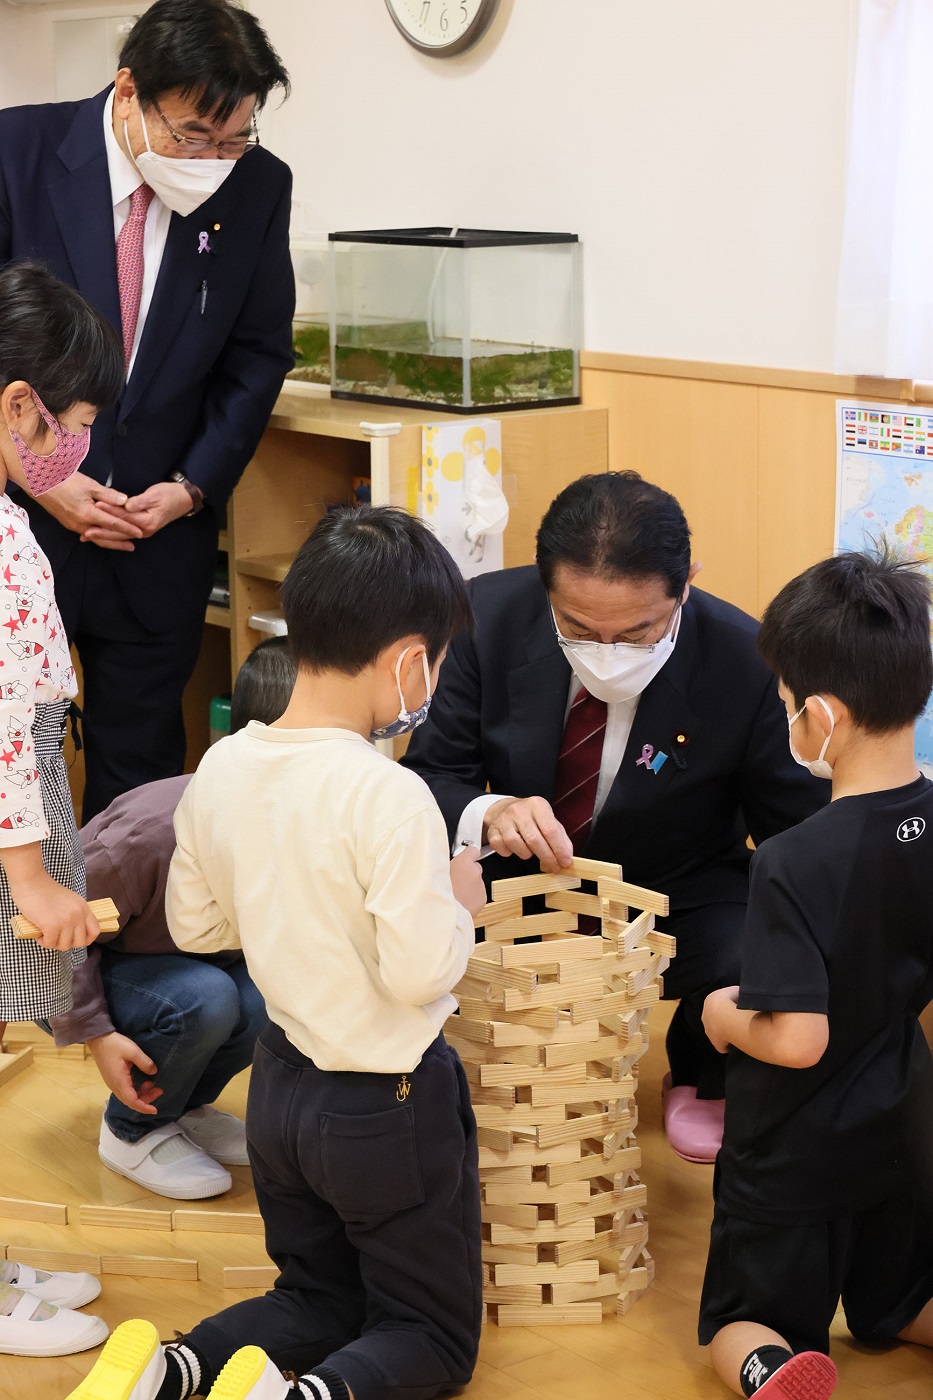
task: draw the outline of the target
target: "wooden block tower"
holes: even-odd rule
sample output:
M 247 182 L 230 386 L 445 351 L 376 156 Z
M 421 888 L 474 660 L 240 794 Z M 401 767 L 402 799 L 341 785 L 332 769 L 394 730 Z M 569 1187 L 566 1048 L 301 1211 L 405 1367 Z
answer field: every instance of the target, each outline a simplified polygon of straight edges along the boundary
M 661 992 L 661 977 L 676 949 L 673 937 L 654 930 L 654 917 L 668 915 L 667 897 L 624 882 L 619 866 L 580 859 L 560 875 L 534 875 L 492 884 L 492 899 L 475 922 L 486 932 L 456 990 L 461 1012 L 446 1023 L 445 1034 L 463 1058 L 478 1126 L 483 1231 L 484 1299 L 498 1325 L 599 1323 L 605 1315 L 626 1313 L 652 1280 L 653 1266 L 647 1250 L 646 1189 L 639 1179 L 640 1151 L 635 1143 L 637 1063 L 647 1047 L 646 1016 Z M 547 912 L 524 914 L 524 899 L 544 895 Z M 594 935 L 578 930 L 579 917 L 599 920 Z

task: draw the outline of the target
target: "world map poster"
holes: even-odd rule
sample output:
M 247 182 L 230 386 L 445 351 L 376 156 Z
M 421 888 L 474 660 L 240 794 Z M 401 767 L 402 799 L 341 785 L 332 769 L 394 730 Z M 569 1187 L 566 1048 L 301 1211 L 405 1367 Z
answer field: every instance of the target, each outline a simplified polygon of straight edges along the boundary
M 933 579 L 933 411 L 917 411 L 901 404 L 837 401 L 836 551 L 870 549 L 882 536 L 912 558 L 922 561 L 923 570 Z M 933 777 L 933 707 L 929 704 L 917 727 L 916 751 L 918 763 L 927 776 Z

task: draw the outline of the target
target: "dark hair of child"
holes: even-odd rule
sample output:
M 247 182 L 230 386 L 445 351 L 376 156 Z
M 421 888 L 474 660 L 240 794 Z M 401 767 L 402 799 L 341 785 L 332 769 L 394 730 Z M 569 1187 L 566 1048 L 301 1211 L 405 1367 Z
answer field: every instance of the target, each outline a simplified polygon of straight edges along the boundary
M 912 724 L 923 711 L 933 686 L 930 620 L 931 586 L 916 562 L 900 556 L 882 540 L 876 554 L 848 552 L 820 561 L 787 584 L 766 608 L 758 638 L 758 652 L 793 695 L 798 708 L 812 695 L 833 695 L 847 707 L 856 725 L 871 733 L 889 732 Z
M 360 507 L 324 517 L 315 527 L 297 554 L 282 587 L 282 601 L 291 655 L 296 665 L 314 671 L 335 670 L 356 676 L 396 640 L 413 635 L 423 638 L 432 666 L 455 635 L 472 627 L 472 609 L 464 580 L 450 554 L 426 525 L 400 508 Z
M 289 652 L 287 637 L 270 637 L 257 645 L 244 661 L 237 674 L 231 698 L 230 733 L 235 734 L 253 719 L 267 725 L 281 717 L 289 703 L 296 679 L 296 669 Z

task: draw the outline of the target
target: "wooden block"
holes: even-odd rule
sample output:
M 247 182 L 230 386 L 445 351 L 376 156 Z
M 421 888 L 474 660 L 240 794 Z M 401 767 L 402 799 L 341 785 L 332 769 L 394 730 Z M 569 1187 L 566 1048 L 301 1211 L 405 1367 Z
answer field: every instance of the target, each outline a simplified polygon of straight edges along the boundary
M 608 994 L 598 998 L 575 1001 L 571 1006 L 571 1015 L 575 1024 L 595 1017 L 601 1018 L 619 1012 L 625 1012 L 649 1007 L 659 1002 L 659 988 L 655 982 L 632 998 L 625 992 Z
M 173 1226 L 175 1230 L 244 1234 L 264 1237 L 265 1229 L 261 1214 L 253 1212 L 233 1212 L 180 1209 L 172 1211 Z
M 0 1087 L 17 1076 L 32 1065 L 34 1056 L 34 1050 L 31 1046 L 16 1052 L 0 1052 Z
M 512 1132 L 504 1129 L 477 1126 L 477 1141 L 480 1149 L 486 1148 L 498 1153 L 507 1153 L 512 1149 L 514 1140 Z
M 575 857 L 571 865 L 565 868 L 564 873 L 573 876 L 578 876 L 583 880 L 596 881 L 607 878 L 622 881 L 622 866 L 614 863 L 598 861 L 580 857 Z
M 101 1272 L 104 1274 L 167 1279 L 178 1281 L 198 1281 L 198 1260 L 170 1257 L 110 1254 L 101 1256 Z
M 535 1109 L 529 1104 L 520 1104 L 505 1108 L 473 1103 L 473 1110 L 478 1126 L 508 1129 L 515 1134 L 526 1133 L 542 1123 L 555 1123 L 564 1121 L 565 1115 L 560 1105 Z
M 279 1274 L 279 1270 L 274 1266 L 228 1266 L 223 1268 L 223 1288 L 241 1288 L 254 1290 L 263 1289 L 272 1289 Z
M 452 1028 L 461 1039 L 480 1045 L 491 1043 L 492 1039 L 491 1030 L 491 1022 L 484 1019 L 474 1020 L 466 1017 L 461 1014 L 454 1014 L 446 1024 L 445 1031 L 449 1034 Z
M 538 1007 L 568 1005 L 572 998 L 590 999 L 596 1004 L 603 995 L 603 979 L 596 977 L 569 987 L 556 983 L 539 983 L 536 989 L 531 992 L 507 989 L 503 993 L 505 1011 L 521 1011 Z
M 85 1272 L 99 1275 L 102 1271 L 102 1260 L 97 1254 L 71 1252 L 59 1250 L 23 1247 L 16 1245 L 8 1245 L 8 1256 L 17 1262 L 41 1270 L 51 1272 Z
M 488 1022 L 492 1043 L 498 1048 L 505 1048 L 517 1045 L 528 1046 L 548 1046 L 552 1044 L 568 1045 L 595 1039 L 599 1036 L 599 1024 L 597 1020 L 576 1026 L 567 1017 L 566 1021 L 560 1021 L 555 1029 L 549 1030 L 507 1022 Z
M 644 941 L 646 947 L 671 959 L 675 957 L 677 952 L 675 936 L 657 931 L 653 931 L 646 936 Z
M 626 954 L 643 944 L 648 936 L 654 929 L 655 914 L 651 911 L 647 909 L 629 922 L 619 924 L 603 919 L 603 936 L 614 940 L 617 953 Z
M 478 1067 L 465 1065 L 465 1070 L 474 1069 L 477 1073 L 477 1080 L 474 1084 L 467 1072 L 467 1078 L 470 1085 L 470 1098 L 474 1109 L 478 1106 L 494 1106 L 504 1108 L 514 1106 L 516 1098 L 516 1089 L 506 1086 L 497 1086 L 481 1087 L 478 1082 Z
M 560 1024 L 560 1011 L 555 1007 L 546 1007 L 516 1012 L 506 1012 L 503 1002 L 504 993 L 496 993 L 497 1000 L 495 1004 L 489 1001 L 458 996 L 461 1013 L 472 1020 L 482 1020 L 493 1019 L 497 1022 L 521 1024 L 553 1032 Z
M 588 1078 L 584 1083 L 571 1086 L 534 1083 L 529 1088 L 531 1104 L 535 1106 L 549 1106 L 590 1101 L 618 1101 L 632 1097 L 635 1091 L 634 1080 L 630 1075 L 616 1080 L 608 1078 Z
M 171 1211 L 125 1208 L 111 1208 L 82 1204 L 79 1208 L 79 1219 L 81 1224 L 91 1226 L 171 1231 L 173 1227 Z
M 585 1201 L 557 1203 L 555 1210 L 555 1221 L 559 1224 L 571 1223 L 590 1216 L 597 1218 L 606 1215 L 615 1215 L 621 1208 L 621 1191 L 610 1190 L 590 1195 Z
M 539 1062 L 537 1047 L 532 1046 L 506 1047 L 496 1047 L 490 1044 L 480 1045 L 459 1036 L 456 1018 L 452 1018 L 445 1026 L 445 1035 L 449 1042 L 457 1048 L 465 1062 L 475 1065 L 494 1064 L 499 1065 L 506 1064 L 516 1066 L 537 1066 Z
M 538 1247 L 533 1243 L 521 1245 L 516 1244 L 496 1245 L 484 1240 L 481 1248 L 484 1260 L 491 1264 L 500 1263 L 515 1263 L 532 1264 L 538 1261 Z
M 591 961 L 601 959 L 604 955 L 600 939 L 585 935 L 577 935 L 572 938 L 559 937 L 544 943 L 514 944 L 501 947 L 502 966 L 535 966 L 542 963 L 547 964 L 564 961 Z M 561 921 L 560 915 L 533 915 L 522 922 L 527 925 L 539 921 L 541 933 L 550 933 L 557 924 L 551 925 L 550 920 Z
M 575 1162 L 554 1164 L 547 1167 L 547 1180 L 549 1185 L 558 1185 L 569 1181 L 591 1179 L 599 1177 L 612 1177 L 628 1170 L 637 1170 L 641 1165 L 642 1156 L 640 1147 L 635 1146 L 625 1148 L 608 1158 L 596 1153 L 587 1155 Z
M 501 900 L 522 899 L 530 896 L 580 888 L 581 879 L 559 874 L 537 874 L 509 879 L 494 881 L 491 886 L 493 901 L 497 903 Z
M 0 1217 L 19 1219 L 55 1224 L 66 1224 L 68 1219 L 68 1207 L 64 1204 L 53 1203 L 0 1197 Z
M 119 913 L 112 899 L 104 898 L 88 902 L 88 906 L 100 925 L 102 931 L 114 933 L 119 930 Z M 21 914 L 13 916 L 10 921 L 11 931 L 16 938 L 37 940 L 42 936 L 41 931 L 34 923 Z
M 560 891 L 547 897 L 545 902 L 548 909 L 592 917 L 601 920 L 604 914 L 603 905 L 598 895 L 564 891 Z
M 491 1148 L 479 1147 L 479 1167 L 485 1170 L 497 1168 L 505 1169 L 517 1166 L 543 1166 L 551 1162 L 566 1162 L 578 1160 L 580 1155 L 580 1146 L 578 1140 L 541 1150 L 534 1141 L 515 1143 L 509 1151 L 497 1151 Z
M 575 1242 L 592 1241 L 596 1238 L 595 1219 L 585 1219 L 569 1225 L 559 1226 L 554 1222 L 541 1221 L 531 1230 L 523 1230 L 505 1225 L 493 1224 L 490 1228 L 492 1244 L 522 1244 L 532 1242 L 536 1245 L 564 1242 Z
M 509 1203 L 495 1203 L 484 1199 L 481 1204 L 481 1218 L 484 1223 L 495 1223 L 511 1225 L 516 1228 L 533 1229 L 537 1226 L 539 1215 L 538 1207 L 533 1204 Z
M 619 1289 L 618 1275 L 614 1272 L 606 1272 L 601 1274 L 595 1283 L 575 1284 L 554 1284 L 551 1289 L 552 1302 L 556 1305 L 564 1305 L 570 1303 L 617 1296 Z
M 626 1210 L 647 1207 L 647 1186 L 642 1183 L 637 1183 L 623 1189 L 621 1196 L 621 1209 Z
M 599 1264 L 595 1258 L 574 1263 L 562 1269 L 552 1262 L 542 1262 L 532 1265 L 522 1265 L 500 1264 L 494 1267 L 494 1281 L 497 1286 L 504 1286 L 533 1283 L 542 1284 L 595 1282 L 599 1274 Z
M 525 955 L 538 948 L 539 944 L 523 943 L 515 944 L 513 939 L 541 938 L 550 935 L 563 936 L 576 930 L 578 921 L 576 915 L 559 911 L 532 915 L 498 924 L 491 934 L 487 931 L 487 939 L 501 940 L 502 966 L 532 966 L 534 961 L 527 962 Z
M 513 965 L 508 967 L 498 965 L 487 958 L 478 957 L 474 955 L 468 961 L 465 976 L 480 982 L 487 982 L 496 989 L 513 988 L 529 992 L 534 990 L 538 982 L 537 974 L 533 968 Z
M 506 899 L 494 902 L 487 903 L 478 915 L 474 916 L 474 927 L 487 929 L 508 920 L 521 918 L 522 912 L 522 902 L 520 898 L 510 900 Z
M 568 1183 L 552 1187 L 543 1182 L 534 1182 L 526 1184 L 501 1184 L 490 1182 L 484 1184 L 484 1200 L 491 1205 L 549 1204 L 580 1205 L 592 1199 L 588 1183 Z
M 552 1305 L 543 1305 L 539 1307 L 516 1305 L 499 1307 L 497 1321 L 499 1326 L 535 1327 L 553 1325 L 588 1325 L 602 1323 L 602 1304 L 598 1301 L 570 1304 L 560 1307 Z
M 572 1061 L 575 1051 L 577 1060 L 582 1059 L 588 1061 L 622 1054 L 626 1048 L 617 1036 L 612 1035 L 593 1036 L 591 1040 L 578 1044 L 571 1043 L 546 1045 L 543 1049 L 545 1067 L 550 1070 L 558 1068 Z M 593 1022 L 583 1022 L 580 1026 L 591 1025 Z
M 562 1267 L 580 1260 L 592 1258 L 616 1247 L 617 1233 L 612 1229 L 598 1232 L 592 1240 L 585 1242 L 576 1242 L 558 1243 L 555 1247 L 555 1262 Z
M 661 893 L 620 880 L 605 877 L 598 880 L 597 887 L 600 898 L 634 906 L 641 910 L 664 918 L 669 915 L 669 898 Z
M 619 1294 L 645 1290 L 648 1286 L 649 1281 L 647 1268 L 632 1268 L 625 1278 L 620 1281 Z M 515 1266 L 496 1266 L 506 1268 Z
M 538 1083 L 567 1084 L 584 1083 L 587 1077 L 585 1062 L 566 1064 L 556 1069 L 550 1069 L 540 1065 L 526 1066 L 519 1064 L 492 1064 L 484 1063 L 479 1065 L 479 1082 L 482 1087 L 499 1086 L 513 1087 Z
M 484 1287 L 482 1295 L 484 1302 L 499 1304 L 521 1304 L 540 1305 L 542 1301 L 543 1285 L 526 1284 L 501 1287 L 493 1285 Z
M 616 1128 L 623 1129 L 630 1120 L 628 1113 L 602 1112 L 568 1120 L 564 1125 L 543 1126 L 536 1129 L 536 1140 L 539 1147 L 550 1147 L 587 1137 L 597 1136 Z
M 532 1178 L 532 1165 L 508 1165 L 502 1166 L 498 1164 L 481 1168 L 480 1173 L 480 1179 L 483 1183 L 487 1182 L 519 1184 L 527 1186 L 531 1184 Z

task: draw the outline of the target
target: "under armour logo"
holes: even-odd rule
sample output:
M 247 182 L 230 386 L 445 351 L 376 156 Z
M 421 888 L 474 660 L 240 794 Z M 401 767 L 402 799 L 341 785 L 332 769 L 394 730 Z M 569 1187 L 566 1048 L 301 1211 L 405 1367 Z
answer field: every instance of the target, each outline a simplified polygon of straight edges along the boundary
M 908 842 L 918 839 L 923 833 L 926 826 L 925 820 L 919 817 L 915 817 L 906 820 L 897 828 L 897 839 L 902 842 Z
M 410 1094 L 411 1086 L 407 1078 L 407 1075 L 403 1075 L 396 1092 L 397 1101 L 404 1102 Z

